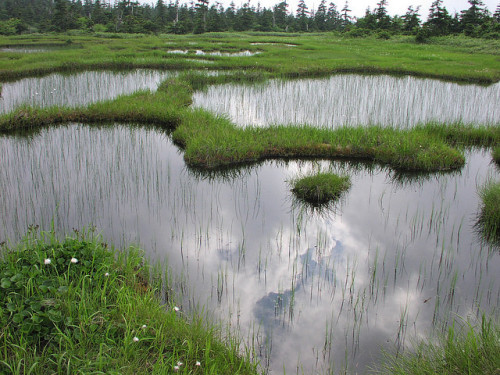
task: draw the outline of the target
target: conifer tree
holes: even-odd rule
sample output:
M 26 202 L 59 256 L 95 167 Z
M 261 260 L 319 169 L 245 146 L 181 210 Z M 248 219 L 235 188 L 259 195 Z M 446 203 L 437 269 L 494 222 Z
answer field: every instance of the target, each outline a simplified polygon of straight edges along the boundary
M 419 13 L 420 7 L 421 6 L 417 6 L 415 10 L 412 5 L 410 5 L 407 10 L 406 14 L 402 17 L 403 21 L 403 31 L 406 33 L 411 33 L 416 31 L 420 26 L 421 22 Z
M 449 33 L 451 21 L 451 18 L 446 8 L 442 6 L 443 0 L 435 0 L 431 5 L 428 18 L 426 23 L 432 35 L 446 35 Z
M 345 4 L 341 11 L 342 13 L 342 24 L 343 28 L 345 28 L 350 24 L 351 24 L 352 17 L 350 15 L 351 10 L 349 8 L 348 1 L 346 0 Z
M 299 30 L 302 31 L 308 31 L 308 15 L 309 13 L 307 5 L 305 4 L 305 0 L 299 0 L 296 14 L 298 25 Z

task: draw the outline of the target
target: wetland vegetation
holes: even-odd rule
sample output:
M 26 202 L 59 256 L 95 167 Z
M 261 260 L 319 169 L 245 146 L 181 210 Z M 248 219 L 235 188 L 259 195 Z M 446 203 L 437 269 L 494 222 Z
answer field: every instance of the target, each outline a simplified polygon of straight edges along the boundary
M 491 84 L 499 81 L 498 42 L 457 37 L 437 38 L 422 46 L 408 37 L 350 39 L 338 34 L 288 35 L 249 33 L 194 36 L 71 36 L 71 48 L 33 54 L 11 51 L 0 54 L 0 70 L 5 92 L 12 96 L 17 79 L 61 72 L 61 82 L 86 69 L 161 69 L 149 82 L 128 92 L 111 92 L 108 97 L 68 104 L 19 102 L 1 112 L 0 169 L 2 241 L 17 240 L 29 224 L 54 225 L 63 237 L 73 229 L 95 224 L 103 233 L 103 240 L 69 239 L 58 242 L 52 233 L 48 245 L 32 236 L 16 253 L 3 245 L 6 262 L 2 263 L 2 291 L 19 286 L 12 295 L 28 293 L 34 304 L 2 315 L 4 326 L 13 327 L 36 315 L 25 328 L 6 332 L 3 340 L 20 340 L 18 352 L 2 347 L 5 370 L 20 366 L 47 366 L 53 371 L 77 365 L 96 371 L 111 358 L 111 345 L 117 344 L 118 357 L 111 360 L 122 371 L 135 366 L 171 369 L 182 361 L 181 372 L 257 372 L 248 360 L 260 361 L 260 369 L 273 371 L 346 372 L 381 361 L 380 348 L 399 353 L 397 360 L 387 359 L 392 369 L 411 361 L 406 336 L 421 338 L 434 331 L 448 332 L 457 315 L 471 317 L 489 316 L 480 327 L 463 326 L 438 346 L 415 346 L 416 358 L 427 357 L 440 368 L 438 361 L 443 349 L 447 359 L 453 343 L 469 357 L 480 353 L 494 364 L 498 344 L 498 299 L 500 287 L 494 271 L 499 261 L 495 244 L 481 242 L 473 230 L 472 219 L 483 206 L 493 208 L 499 197 L 487 198 L 489 188 L 477 193 L 477 185 L 495 177 L 499 169 L 491 163 L 492 152 L 496 161 L 500 139 L 498 117 L 488 121 L 428 121 L 406 128 L 382 124 L 346 125 L 323 128 L 307 123 L 277 123 L 264 126 L 239 126 L 227 115 L 192 106 L 194 96 L 225 85 L 264 85 L 276 79 L 301 79 L 343 72 L 408 74 L 466 82 Z M 317 168 L 317 164 L 352 181 L 341 210 L 334 212 L 310 212 L 291 203 L 289 181 Z M 21 288 L 14 274 L 21 259 L 28 261 L 43 283 L 48 251 L 62 251 L 65 259 L 51 275 L 56 304 L 38 308 L 44 287 Z M 115 264 L 101 245 L 103 241 L 120 245 L 141 243 L 148 259 L 168 262 L 169 299 L 164 312 L 154 292 L 164 291 L 137 252 L 123 252 Z M 85 274 L 102 270 L 96 261 L 73 278 L 66 274 L 81 266 L 90 249 L 120 274 L 107 302 L 120 295 L 111 305 L 96 306 L 103 301 L 102 288 L 93 289 Z M 188 324 L 171 310 L 174 300 L 188 314 L 220 322 L 223 332 L 237 333 L 227 352 L 197 317 Z M 88 308 L 68 325 L 57 317 L 74 313 L 66 298 L 83 299 L 82 285 L 96 297 L 93 311 L 106 311 L 110 314 L 92 315 Z M 62 43 L 68 35 L 0 37 L 2 45 Z M 42 332 L 51 337 L 35 359 L 23 330 Z M 252 51 L 261 53 L 237 58 L 215 54 L 196 55 L 196 50 L 229 52 Z M 137 294 L 137 285 L 126 280 L 153 280 Z M 76 352 L 65 355 L 51 347 L 54 342 Z M 174 325 L 155 329 L 157 316 Z M 185 49 L 188 44 L 190 53 L 173 55 L 169 50 Z M 85 352 L 93 353 L 95 362 L 81 360 Z M 304 342 L 310 344 L 313 354 L 303 354 Z M 137 336 L 147 324 L 147 341 Z M 84 341 L 74 336 L 79 330 L 87 334 Z M 137 312 L 144 299 L 153 304 Z M 462 347 L 461 331 L 471 342 Z M 102 331 L 107 322 L 118 331 Z M 96 283 L 112 281 L 96 275 Z M 167 338 L 168 330 L 180 335 Z M 236 353 L 248 353 L 244 360 Z
M 348 176 L 339 176 L 333 173 L 321 172 L 317 172 L 317 173 L 295 179 L 292 183 L 292 190 L 298 198 L 310 203 L 319 205 L 331 202 L 339 198 L 341 194 L 348 190 L 350 186 L 350 181 Z
M 482 201 L 482 205 L 479 217 L 479 223 L 487 239 L 500 243 L 500 182 L 489 181 L 481 188 L 479 193 Z
M 229 339 L 224 341 L 218 332 L 205 326 L 200 318 L 186 316 L 164 292 L 162 271 L 144 259 L 141 250 L 133 247 L 123 251 L 108 248 L 93 231 L 75 232 L 72 236 L 59 240 L 55 233 L 39 232 L 33 227 L 20 244 L 12 248 L 2 244 L 0 267 L 0 293 L 1 351 L 0 372 L 12 374 L 85 373 L 101 372 L 127 374 L 135 374 L 140 370 L 149 373 L 178 373 L 256 374 L 256 370 L 249 360 L 242 357 L 237 343 Z

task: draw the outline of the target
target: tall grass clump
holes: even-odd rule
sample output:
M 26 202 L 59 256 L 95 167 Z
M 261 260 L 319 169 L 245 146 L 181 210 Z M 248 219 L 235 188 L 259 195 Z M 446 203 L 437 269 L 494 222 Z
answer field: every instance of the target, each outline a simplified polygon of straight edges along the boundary
M 108 373 L 130 374 L 145 373 L 179 373 L 255 374 L 256 370 L 249 360 L 239 356 L 236 343 L 232 341 L 226 347 L 215 330 L 208 328 L 198 319 L 189 320 L 170 300 L 163 306 L 156 293 L 161 289 L 162 277 L 148 266 L 138 249 L 132 248 L 125 252 L 111 250 L 90 232 L 59 240 L 51 233 L 31 232 L 15 249 L 2 245 L 0 268 L 0 373 L 19 374 Z
M 483 186 L 479 191 L 479 195 L 481 199 L 481 208 L 478 220 L 478 224 L 485 237 L 496 242 L 500 242 L 500 182 L 494 182 L 490 181 Z
M 497 147 L 493 150 L 492 155 L 493 159 L 499 166 L 500 164 L 500 147 Z
M 428 341 L 420 343 L 414 351 L 397 355 L 387 355 L 381 368 L 372 372 L 387 375 L 421 375 L 434 374 L 447 375 L 470 374 L 495 375 L 499 373 L 500 365 L 500 324 L 483 316 L 479 326 L 475 326 L 468 322 L 462 327 L 453 326 L 448 330 L 447 334 L 440 337 L 437 342 Z
M 317 172 L 317 173 L 292 180 L 292 192 L 300 199 L 313 204 L 324 204 L 335 200 L 341 196 L 341 194 L 348 190 L 351 184 L 348 176 L 339 176 L 333 173 L 323 172 Z
M 250 71 L 230 71 L 226 72 L 222 71 L 217 74 L 208 74 L 204 72 L 190 70 L 180 75 L 179 79 L 186 82 L 195 90 L 202 90 L 206 88 L 210 85 L 214 85 L 228 83 L 237 83 L 239 84 L 246 83 L 250 84 L 260 82 L 264 82 L 269 75 L 264 72 L 252 70 Z

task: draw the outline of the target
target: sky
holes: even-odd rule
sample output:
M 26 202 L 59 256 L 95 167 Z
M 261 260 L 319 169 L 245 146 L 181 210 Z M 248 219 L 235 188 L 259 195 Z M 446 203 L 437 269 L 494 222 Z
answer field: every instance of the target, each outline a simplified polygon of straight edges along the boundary
M 411 4 L 414 8 L 419 5 L 421 6 L 420 11 L 421 18 L 425 20 L 429 12 L 430 5 L 434 0 L 388 0 L 388 11 L 390 15 L 404 15 Z M 368 6 L 372 11 L 380 0 L 349 0 L 349 7 L 352 11 L 350 16 L 363 17 Z M 470 6 L 467 0 L 444 0 L 443 4 L 451 15 L 462 10 L 470 8 Z M 263 7 L 270 8 L 283 0 L 250 0 L 251 6 L 257 6 L 258 2 Z M 500 0 L 482 0 L 486 7 L 493 13 L 500 2 Z M 305 0 L 309 10 L 317 8 L 321 0 Z M 298 0 L 287 0 L 290 5 L 289 10 L 295 13 Z M 333 1 L 339 10 L 345 5 L 345 0 L 334 0 Z M 137 0 L 143 4 L 156 4 L 157 0 Z M 248 0 L 233 0 L 236 6 L 239 7 Z M 224 7 L 228 6 L 231 0 L 218 0 Z M 209 5 L 214 4 L 216 0 L 210 0 Z M 180 2 L 188 2 L 191 0 L 180 0 Z M 331 0 L 326 0 L 328 5 L 332 0 Z M 167 3 L 169 0 L 163 1 Z

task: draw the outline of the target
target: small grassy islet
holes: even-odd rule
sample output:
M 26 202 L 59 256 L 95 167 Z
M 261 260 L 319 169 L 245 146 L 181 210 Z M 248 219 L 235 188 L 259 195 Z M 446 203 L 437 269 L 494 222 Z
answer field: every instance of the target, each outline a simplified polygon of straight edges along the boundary
M 478 220 L 478 224 L 486 238 L 496 243 L 500 243 L 500 181 L 495 182 L 491 181 L 485 184 L 479 191 L 479 195 L 481 199 L 481 208 Z
M 348 190 L 351 184 L 348 176 L 340 176 L 333 173 L 325 172 L 317 172 L 317 173 L 309 175 L 292 180 L 292 191 L 298 198 L 312 204 L 325 204 L 335 200 L 341 196 L 341 194 Z
M 163 289 L 161 273 L 148 266 L 138 248 L 132 248 L 122 252 L 110 249 L 95 236 L 80 233 L 59 241 L 53 233 L 32 231 L 15 249 L 1 245 L 0 277 L 0 373 L 19 374 L 107 373 L 126 374 L 148 373 L 215 374 L 257 374 L 256 366 L 245 356 L 240 355 L 238 343 L 233 339 L 222 340 L 217 330 L 206 326 L 200 318 L 189 319 L 169 300 L 166 306 L 160 302 L 159 294 Z

